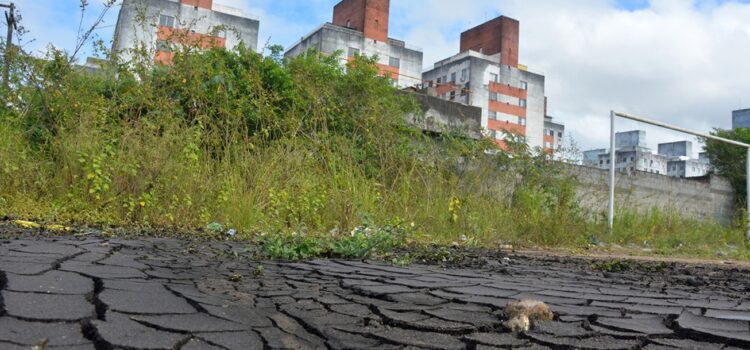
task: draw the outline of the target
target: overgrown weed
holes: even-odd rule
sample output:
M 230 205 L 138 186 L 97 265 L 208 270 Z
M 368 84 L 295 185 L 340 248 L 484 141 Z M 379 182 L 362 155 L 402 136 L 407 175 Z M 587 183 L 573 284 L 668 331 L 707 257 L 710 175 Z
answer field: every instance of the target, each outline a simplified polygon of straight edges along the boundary
M 380 76 L 372 58 L 358 57 L 342 68 L 338 55 L 326 55 L 313 51 L 293 59 L 282 59 L 280 47 L 273 46 L 265 57 L 240 46 L 237 50 L 176 48 L 171 66 L 152 65 L 154 53 L 135 49 L 124 62 L 121 53 L 108 53 L 100 70 L 92 73 L 76 67 L 65 52 L 52 50 L 43 58 L 20 55 L 12 61 L 12 88 L 0 91 L 0 212 L 51 222 L 186 229 L 203 227 L 211 221 L 238 229 L 237 239 L 257 239 L 268 258 L 303 259 L 317 256 L 362 257 L 383 253 L 411 242 L 446 245 L 466 237 L 475 245 L 490 246 L 509 243 L 519 246 L 586 247 L 592 234 L 605 243 L 634 244 L 667 254 L 710 254 L 725 247 L 729 257 L 749 258 L 741 229 L 684 219 L 672 212 L 624 213 L 618 215 L 618 231 L 608 236 L 603 219 L 581 207 L 575 195 L 576 181 L 540 151 L 530 150 L 521 142 L 509 142 L 510 150 L 497 154 L 492 140 L 468 140 L 459 132 L 430 137 L 406 124 L 406 115 L 420 112 L 410 95 L 398 93 L 389 80 Z M 330 235 L 332 229 L 352 234 Z

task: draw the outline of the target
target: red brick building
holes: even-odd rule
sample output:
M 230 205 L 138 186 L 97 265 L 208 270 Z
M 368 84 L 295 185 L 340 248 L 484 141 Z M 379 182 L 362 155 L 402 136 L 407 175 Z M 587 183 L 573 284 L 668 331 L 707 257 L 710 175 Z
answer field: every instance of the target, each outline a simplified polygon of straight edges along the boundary
M 426 84 L 434 86 L 442 98 L 483 108 L 482 125 L 500 146 L 504 146 L 506 137 L 510 134 L 515 135 L 532 147 L 537 147 L 549 151 L 560 143 L 557 132 L 553 137 L 545 127 L 546 101 L 544 89 L 545 79 L 543 75 L 531 72 L 523 65 L 519 64 L 519 44 L 520 26 L 519 21 L 505 16 L 501 16 L 461 33 L 459 54 L 434 63 L 434 67 L 423 74 L 423 79 Z

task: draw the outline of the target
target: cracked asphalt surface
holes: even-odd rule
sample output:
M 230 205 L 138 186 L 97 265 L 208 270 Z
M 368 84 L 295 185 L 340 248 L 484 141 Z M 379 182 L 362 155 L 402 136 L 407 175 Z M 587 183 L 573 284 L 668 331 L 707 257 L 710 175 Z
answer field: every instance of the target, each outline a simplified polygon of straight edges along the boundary
M 667 269 L 649 271 L 601 272 L 580 261 L 561 258 L 511 256 L 507 259 L 492 260 L 482 267 L 452 268 L 423 265 L 400 267 L 369 261 L 319 260 L 304 262 L 255 262 L 240 243 L 199 243 L 168 239 L 108 240 L 97 238 L 45 238 L 32 236 L 0 241 L 0 349 L 28 349 L 47 340 L 46 349 L 491 349 L 499 348 L 544 349 L 737 349 L 750 347 L 750 273 L 742 268 L 698 267 L 671 264 Z M 539 324 L 534 330 L 516 335 L 504 329 L 502 309 L 509 301 L 527 298 L 548 302 L 557 320 Z

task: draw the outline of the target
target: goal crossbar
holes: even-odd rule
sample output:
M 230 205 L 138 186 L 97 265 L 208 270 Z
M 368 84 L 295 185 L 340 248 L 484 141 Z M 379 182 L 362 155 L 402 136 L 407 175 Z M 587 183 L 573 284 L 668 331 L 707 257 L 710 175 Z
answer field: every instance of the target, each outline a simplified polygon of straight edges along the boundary
M 610 111 L 610 153 L 609 184 L 609 199 L 608 226 L 610 233 L 613 231 L 615 203 L 614 205 L 615 195 L 615 166 L 616 162 L 615 137 L 615 119 L 619 117 L 660 127 L 696 136 L 701 138 L 714 140 L 746 148 L 747 150 L 746 166 L 747 196 L 747 204 L 748 218 L 750 221 L 750 144 L 724 138 L 671 125 L 647 118 L 619 112 Z M 746 234 L 746 239 L 750 240 L 750 222 Z

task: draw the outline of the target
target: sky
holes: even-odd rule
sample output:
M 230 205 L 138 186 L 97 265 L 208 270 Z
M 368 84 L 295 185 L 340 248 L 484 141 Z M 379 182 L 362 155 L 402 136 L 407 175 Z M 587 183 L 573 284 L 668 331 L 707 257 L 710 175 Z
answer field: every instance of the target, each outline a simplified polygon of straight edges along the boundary
M 722 1 L 653 0 L 391 0 L 390 36 L 422 49 L 424 54 L 424 67 L 429 67 L 436 61 L 458 53 L 460 32 L 500 15 L 509 16 L 520 21 L 520 62 L 531 70 L 546 76 L 545 92 L 548 97 L 548 114 L 566 125 L 566 132 L 580 149 L 607 148 L 609 135 L 609 111 L 613 110 L 639 115 L 702 132 L 731 127 L 731 110 L 750 108 L 750 0 Z M 213 0 L 217 3 L 242 9 L 247 14 L 260 20 L 259 47 L 267 42 L 287 47 L 323 23 L 331 20 L 332 8 L 340 0 Z M 15 0 L 27 31 L 23 44 L 27 51 L 42 52 L 49 43 L 71 51 L 75 46 L 80 20 L 80 0 Z M 645 129 L 649 146 L 655 149 L 658 143 L 688 139 L 690 136 L 618 119 L 616 131 Z M 110 42 L 119 7 L 108 12 L 96 34 L 105 41 Z M 91 24 L 101 11 L 101 0 L 90 0 L 82 22 L 84 27 Z M 87 50 L 79 56 L 85 58 L 91 51 Z M 2 23 L 0 32 L 6 31 Z

